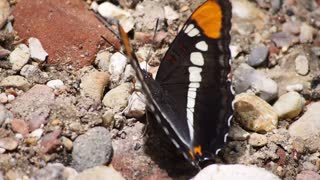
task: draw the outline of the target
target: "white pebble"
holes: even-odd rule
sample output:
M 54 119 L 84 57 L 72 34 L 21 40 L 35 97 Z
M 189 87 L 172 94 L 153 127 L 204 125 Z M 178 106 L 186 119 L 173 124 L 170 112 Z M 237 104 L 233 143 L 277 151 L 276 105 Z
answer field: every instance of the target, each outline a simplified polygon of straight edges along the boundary
M 2 154 L 6 152 L 6 149 L 2 148 L 0 148 L 0 154 Z
M 36 38 L 31 37 L 31 38 L 28 39 L 29 47 L 32 60 L 33 59 L 41 62 L 45 61 L 45 60 L 48 55 L 48 53 L 44 50 L 40 41 Z
M 15 138 L 19 139 L 23 139 L 23 135 L 19 133 L 17 133 L 16 135 L 15 133 Z
M 60 87 L 64 85 L 64 84 L 61 80 L 57 79 L 56 80 L 52 80 L 46 83 L 48 84 L 45 84 L 51 88 L 55 89 L 59 89 Z
M 119 75 L 123 73 L 127 62 L 127 58 L 125 56 L 118 52 L 117 52 L 111 56 L 110 59 L 109 72 L 113 75 Z
M 291 91 L 298 91 L 298 92 L 303 90 L 303 85 L 301 84 L 294 84 L 286 86 L 286 90 L 290 92 Z
M 10 94 L 6 97 L 8 98 L 8 102 L 10 102 L 14 100 L 15 98 L 15 96 Z
M 30 137 L 33 137 L 37 139 L 37 140 L 40 139 L 44 131 L 43 129 L 37 129 L 35 130 L 30 133 Z

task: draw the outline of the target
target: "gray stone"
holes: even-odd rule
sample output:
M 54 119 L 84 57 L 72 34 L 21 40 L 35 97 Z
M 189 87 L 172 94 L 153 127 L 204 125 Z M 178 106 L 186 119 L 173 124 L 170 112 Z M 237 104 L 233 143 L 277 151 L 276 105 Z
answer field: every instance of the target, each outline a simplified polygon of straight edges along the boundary
M 262 45 L 255 47 L 252 51 L 248 59 L 248 63 L 249 65 L 254 67 L 257 66 L 261 65 L 262 63 L 266 61 L 268 56 L 268 52 L 269 52 L 267 47 L 263 45 Z
M 142 117 L 145 113 L 146 103 L 146 99 L 144 95 L 142 93 L 138 92 L 134 92 L 130 98 L 128 104 L 128 105 L 124 110 L 124 114 L 129 117 L 133 117 L 138 118 Z
M 305 104 L 305 99 L 298 93 L 294 91 L 292 91 L 280 96 L 280 97 L 273 106 L 273 107 L 278 114 L 280 118 L 292 118 L 290 119 L 297 117 L 302 111 Z
M 300 55 L 296 57 L 295 62 L 295 67 L 296 71 L 299 75 L 303 75 L 303 76 L 308 74 L 309 70 L 309 62 L 308 58 L 304 55 Z
M 284 32 L 280 32 L 278 33 L 274 33 L 271 38 L 273 42 L 275 42 L 278 47 L 289 47 L 291 46 L 299 40 L 294 36 L 290 34 Z
M 0 86 L 7 87 L 14 87 L 20 89 L 24 91 L 27 91 L 30 87 L 30 85 L 26 78 L 22 77 L 23 76 L 14 75 L 13 76 L 9 76 L 5 78 L 0 82 Z
M 30 57 L 30 52 L 28 47 L 24 44 L 20 44 L 12 51 L 9 57 L 9 60 L 12 65 L 12 69 L 15 70 L 21 70 L 22 67 L 29 61 Z
M 99 67 L 100 70 L 107 72 L 109 71 L 110 58 L 111 56 L 110 52 L 106 51 L 101 51 L 103 52 L 99 52 L 98 51 L 97 56 L 95 60 L 95 64 Z
M 320 113 L 319 108 L 320 110 L 320 102 L 317 102 L 310 105 L 309 106 L 307 110 L 298 120 L 291 124 L 289 128 L 289 132 L 292 137 L 297 138 L 304 140 L 305 144 L 306 147 L 311 151 L 319 151 L 320 149 L 320 135 L 319 137 L 320 131 L 320 120 L 319 122 Z
M 233 81 L 236 94 L 240 93 L 245 92 L 249 89 L 258 94 L 258 96 L 267 101 L 270 101 L 276 98 L 278 94 L 278 87 L 276 82 L 271 79 L 266 77 L 262 74 L 246 64 L 241 64 L 234 72 L 234 81 Z
M 115 88 L 110 90 L 104 97 L 102 103 L 107 107 L 113 109 L 114 112 L 118 112 L 123 110 L 127 105 L 128 104 L 128 100 L 133 90 L 133 87 L 131 83 L 124 83 Z
M 33 180 L 43 179 L 48 180 L 58 180 L 56 179 L 66 180 L 77 175 L 78 173 L 73 169 L 69 167 L 65 167 L 63 164 L 57 163 L 49 163 L 47 166 L 41 169 L 36 171 L 31 178 Z
M 31 58 L 35 60 L 40 62 L 44 62 L 46 58 L 48 55 L 48 54 L 43 48 L 40 41 L 36 38 L 32 37 L 28 39 L 28 41 L 30 52 Z
M 48 74 L 46 72 L 42 72 L 37 66 L 26 64 L 28 65 L 23 66 L 23 67 L 20 72 L 21 75 L 28 79 L 28 81 L 38 83 L 43 84 L 48 81 Z
M 86 132 L 85 134 L 81 135 L 74 141 L 72 153 L 72 165 L 76 170 L 80 171 L 100 165 L 103 165 L 111 161 L 112 149 L 111 139 L 108 130 L 102 127 L 95 127 Z
M 8 120 L 12 118 L 12 114 L 6 109 L 4 105 L 0 104 L 0 125 L 1 127 L 3 123 Z

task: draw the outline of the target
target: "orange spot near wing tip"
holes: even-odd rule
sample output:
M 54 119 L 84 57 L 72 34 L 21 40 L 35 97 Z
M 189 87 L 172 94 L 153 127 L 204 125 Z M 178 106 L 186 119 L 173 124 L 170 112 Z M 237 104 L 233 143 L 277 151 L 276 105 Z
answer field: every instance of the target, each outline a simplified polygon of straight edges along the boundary
M 193 14 L 191 18 L 196 21 L 199 27 L 203 30 L 204 34 L 211 38 L 215 38 L 216 39 L 220 37 L 220 33 L 222 26 L 222 11 L 220 5 L 214 0 L 207 0 L 204 4 L 199 7 Z

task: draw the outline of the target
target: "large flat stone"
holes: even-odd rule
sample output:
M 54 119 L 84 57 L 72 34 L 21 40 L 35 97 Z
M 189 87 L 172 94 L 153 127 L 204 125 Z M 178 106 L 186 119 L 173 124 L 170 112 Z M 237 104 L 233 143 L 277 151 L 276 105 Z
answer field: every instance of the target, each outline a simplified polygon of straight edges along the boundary
M 15 19 L 14 28 L 22 38 L 27 40 L 30 37 L 35 37 L 39 39 L 43 47 L 49 53 L 48 60 L 48 64 L 72 64 L 77 67 L 81 67 L 91 64 L 94 60 L 95 53 L 99 50 L 100 45 L 105 44 L 105 43 L 100 36 L 102 35 L 117 47 L 119 47 L 120 43 L 113 33 L 109 30 L 95 17 L 93 13 L 89 11 L 86 4 L 81 0 L 63 1 L 65 0 L 39 0 L 35 1 L 25 0 L 21 0 L 17 4 L 13 12 Z

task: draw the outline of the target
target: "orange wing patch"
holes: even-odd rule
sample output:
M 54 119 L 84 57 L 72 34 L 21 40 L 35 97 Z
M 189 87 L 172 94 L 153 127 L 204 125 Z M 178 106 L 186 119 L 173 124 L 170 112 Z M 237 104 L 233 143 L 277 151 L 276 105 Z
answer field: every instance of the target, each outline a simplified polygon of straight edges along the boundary
M 206 36 L 216 39 L 220 37 L 220 33 L 222 26 L 222 11 L 220 5 L 215 2 L 215 0 L 207 0 L 206 2 L 195 11 L 191 17 L 191 18 L 197 22 L 198 26 L 200 26 Z

